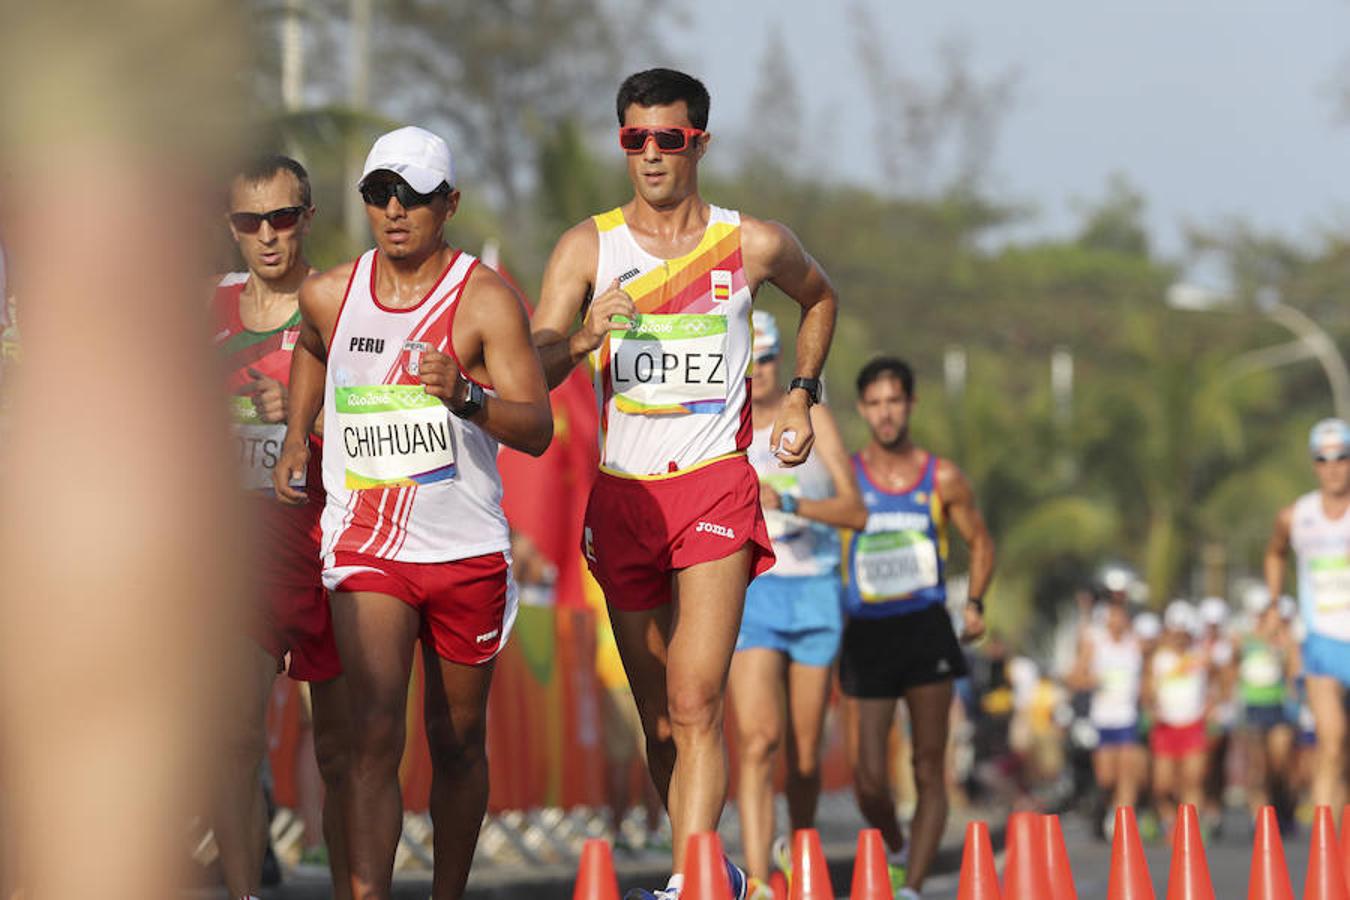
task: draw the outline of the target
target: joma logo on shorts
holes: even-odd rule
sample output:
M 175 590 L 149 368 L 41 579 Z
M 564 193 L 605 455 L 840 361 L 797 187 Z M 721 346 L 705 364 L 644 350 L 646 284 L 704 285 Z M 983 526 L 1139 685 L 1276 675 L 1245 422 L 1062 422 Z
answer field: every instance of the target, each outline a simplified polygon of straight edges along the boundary
M 706 532 L 715 534 L 725 538 L 734 539 L 736 534 L 733 529 L 729 527 L 705 521 L 699 521 L 696 525 L 696 533 Z

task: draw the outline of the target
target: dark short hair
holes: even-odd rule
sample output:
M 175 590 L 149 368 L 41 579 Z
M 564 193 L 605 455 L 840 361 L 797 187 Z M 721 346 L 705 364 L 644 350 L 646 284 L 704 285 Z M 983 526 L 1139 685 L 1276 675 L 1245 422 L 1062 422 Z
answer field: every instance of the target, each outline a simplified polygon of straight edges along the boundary
M 633 74 L 624 80 L 618 91 L 616 103 L 616 109 L 619 125 L 623 125 L 627 108 L 634 104 L 645 107 L 670 105 L 683 100 L 687 106 L 689 119 L 694 128 L 706 130 L 710 105 L 709 93 L 701 81 L 683 72 L 665 68 L 653 68 Z
M 287 171 L 294 175 L 299 184 L 301 204 L 307 208 L 312 205 L 312 193 L 308 173 L 301 163 L 290 157 L 280 154 L 268 154 L 249 160 L 236 171 L 234 178 L 253 184 L 269 180 L 282 170 Z
M 860 398 L 868 386 L 885 377 L 890 377 L 899 380 L 906 396 L 912 398 L 914 394 L 914 374 L 911 366 L 900 358 L 889 356 L 882 356 L 871 359 L 859 372 L 856 382 L 857 392 Z

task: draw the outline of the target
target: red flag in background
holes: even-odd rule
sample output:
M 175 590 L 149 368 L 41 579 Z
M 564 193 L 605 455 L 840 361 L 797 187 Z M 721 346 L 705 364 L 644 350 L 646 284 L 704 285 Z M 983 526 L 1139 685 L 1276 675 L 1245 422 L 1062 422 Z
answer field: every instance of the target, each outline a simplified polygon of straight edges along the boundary
M 498 462 L 503 484 L 503 508 L 512 529 L 528 538 L 557 569 L 555 604 L 572 608 L 586 606 L 583 591 L 582 522 L 589 492 L 598 467 L 598 414 L 588 373 L 579 367 L 550 394 L 555 428 L 551 446 L 537 459 L 505 447 L 499 453 Z M 496 246 L 485 246 L 482 259 L 519 290 L 517 283 L 499 262 Z

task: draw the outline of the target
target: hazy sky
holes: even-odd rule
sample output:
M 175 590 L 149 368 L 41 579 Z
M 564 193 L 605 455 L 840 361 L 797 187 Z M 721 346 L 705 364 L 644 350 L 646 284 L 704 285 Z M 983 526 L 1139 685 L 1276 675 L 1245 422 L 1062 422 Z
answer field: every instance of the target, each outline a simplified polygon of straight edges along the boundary
M 1350 0 L 1140 0 L 1094 3 L 1077 0 L 947 0 L 903 3 L 869 0 L 872 17 L 899 64 L 912 75 L 932 76 L 939 44 L 954 36 L 968 43 L 977 72 L 988 74 L 1014 69 L 1021 75 L 1014 104 L 1004 122 L 990 183 L 1000 197 L 1036 205 L 1036 230 L 1062 234 L 1076 222 L 1073 201 L 1101 196 L 1111 172 L 1124 173 L 1148 198 L 1150 225 L 1163 251 L 1177 249 L 1182 222 L 1208 223 L 1239 214 L 1262 227 L 1305 239 L 1335 225 L 1350 230 L 1350 125 L 1338 122 L 1333 87 L 1350 81 Z M 713 94 L 713 130 L 731 128 L 745 117 L 770 28 L 777 24 L 795 66 L 820 154 L 813 154 L 831 177 L 874 183 L 880 174 L 869 103 L 854 52 L 855 38 L 847 3 L 828 0 L 696 0 L 684 56 L 694 62 Z

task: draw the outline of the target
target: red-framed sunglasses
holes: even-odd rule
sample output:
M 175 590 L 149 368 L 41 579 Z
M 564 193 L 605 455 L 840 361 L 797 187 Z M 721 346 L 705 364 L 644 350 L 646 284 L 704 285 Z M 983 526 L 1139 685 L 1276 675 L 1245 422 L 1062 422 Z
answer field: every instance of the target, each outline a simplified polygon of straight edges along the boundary
M 657 149 L 663 153 L 678 153 L 686 151 L 697 138 L 705 134 L 702 129 L 676 126 L 653 127 L 633 126 L 622 126 L 619 130 L 619 144 L 628 154 L 637 154 L 644 151 L 649 140 L 655 141 Z
M 235 229 L 241 233 L 251 234 L 257 232 L 264 221 L 268 222 L 276 232 L 285 231 L 295 227 L 306 211 L 305 206 L 293 206 L 275 209 L 264 213 L 242 212 L 230 213 L 229 218 Z

